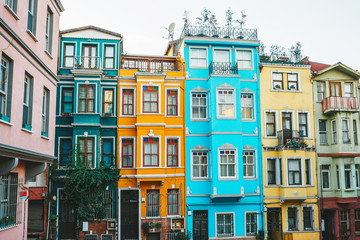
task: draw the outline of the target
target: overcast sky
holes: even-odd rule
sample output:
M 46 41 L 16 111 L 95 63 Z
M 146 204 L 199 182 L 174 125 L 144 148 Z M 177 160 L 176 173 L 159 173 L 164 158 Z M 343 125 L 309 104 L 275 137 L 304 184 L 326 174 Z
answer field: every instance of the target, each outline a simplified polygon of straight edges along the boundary
M 121 0 L 62 0 L 65 10 L 62 14 L 60 21 L 61 30 L 89 25 L 93 25 L 120 33 L 124 38 L 124 52 L 134 54 L 144 54 L 163 55 L 166 47 L 168 33 L 166 29 L 172 21 L 176 23 L 174 39 L 179 38 L 183 24 L 183 14 L 185 9 L 189 12 L 192 23 L 196 23 L 196 18 L 205 7 L 215 13 L 219 23 L 223 25 L 225 18 L 225 11 L 230 7 L 235 19 L 240 18 L 240 13 L 243 9 L 247 15 L 246 28 L 257 28 L 259 40 L 267 46 L 267 52 L 271 45 L 280 45 L 287 48 L 299 41 L 303 44 L 303 55 L 308 56 L 313 61 L 331 64 L 341 62 L 357 70 L 360 69 L 360 0 L 304 0 L 300 1 L 286 0 L 185 0 L 178 1 L 164 0 L 132 0 L 127 1 Z

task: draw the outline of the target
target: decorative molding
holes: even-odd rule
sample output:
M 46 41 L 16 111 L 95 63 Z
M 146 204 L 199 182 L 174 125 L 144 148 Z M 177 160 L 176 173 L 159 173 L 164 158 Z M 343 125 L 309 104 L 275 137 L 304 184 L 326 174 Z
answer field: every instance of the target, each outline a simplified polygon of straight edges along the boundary
M 255 150 L 255 148 L 249 145 L 245 145 L 243 148 L 243 150 Z
M 255 92 L 250 89 L 246 88 L 243 89 L 239 92 L 244 93 L 253 93 Z
M 191 150 L 208 150 L 208 149 L 201 145 L 198 145 L 196 146 Z
M 227 143 L 226 143 L 219 148 L 234 148 L 236 147 L 231 144 Z
M 205 89 L 198 86 L 198 87 L 195 88 L 190 91 L 192 92 L 208 92 L 208 90 L 205 90 Z
M 226 83 L 223 84 L 217 87 L 218 88 L 230 88 L 234 89 L 234 87 Z

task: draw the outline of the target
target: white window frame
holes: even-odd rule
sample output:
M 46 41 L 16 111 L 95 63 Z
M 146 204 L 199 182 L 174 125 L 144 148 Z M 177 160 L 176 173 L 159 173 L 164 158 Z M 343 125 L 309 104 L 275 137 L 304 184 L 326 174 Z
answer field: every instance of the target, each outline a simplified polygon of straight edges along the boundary
M 0 114 L 2 114 L 8 117 L 10 116 L 8 109 L 9 93 L 10 69 L 10 61 L 6 58 L 3 56 L 1 59 L 1 65 L 0 67 L 3 68 L 3 67 L 7 70 L 5 70 L 6 78 L 3 79 L 5 80 L 2 80 L 3 77 L 0 72 L 0 84 L 2 84 L 2 82 L 1 81 L 5 81 L 4 88 L 3 90 L 0 90 L 0 94 L 2 95 L 4 99 L 2 103 L 1 101 L 0 103 L 2 106 L 3 110 Z M 4 64 L 3 66 L 3 61 L 6 65 L 6 67 Z
M 286 71 L 287 85 L 288 88 L 286 89 L 289 91 L 293 91 L 298 92 L 296 91 L 301 91 L 301 82 L 300 73 L 298 72 L 288 71 L 287 73 Z M 297 87 L 299 88 L 295 89 L 291 89 L 289 83 L 289 74 L 297 75 Z M 292 82 L 294 82 L 293 80 Z
M 17 0 L 5 0 L 5 6 L 9 7 L 16 15 L 17 13 Z
M 319 119 L 319 123 L 318 121 L 319 127 L 319 139 L 320 145 L 327 145 L 328 143 L 328 136 L 327 131 L 328 127 L 327 124 L 327 119 Z M 320 128 L 320 122 L 324 122 L 325 124 L 325 131 L 321 131 Z M 325 136 L 326 142 L 324 143 L 321 142 L 321 134 L 325 134 Z
M 219 238 L 228 237 L 234 237 L 235 235 L 236 230 L 235 227 L 236 226 L 235 219 L 235 212 L 215 212 L 215 236 Z M 220 214 L 224 215 L 225 214 L 232 214 L 233 217 L 231 218 L 233 219 L 232 226 L 233 233 L 232 234 L 234 235 L 230 236 L 218 236 L 218 231 L 217 233 L 218 226 L 217 215 L 221 215 Z
M 211 158 L 210 157 L 210 151 L 207 149 L 193 149 L 190 151 L 191 157 L 191 178 L 192 182 L 194 180 L 206 180 L 210 179 L 210 166 L 209 162 Z M 193 152 L 206 152 L 207 154 L 207 176 L 205 177 L 194 177 L 193 172 Z
M 117 61 L 116 62 L 117 58 L 117 45 L 115 44 L 108 43 L 104 43 L 102 49 L 103 47 L 103 68 L 107 70 L 109 70 L 116 69 Z M 105 61 L 106 46 L 112 46 L 114 49 L 114 63 L 113 61 L 114 68 L 106 68 L 105 65 L 106 64 Z
M 48 5 L 47 9 L 46 20 L 45 38 L 45 51 L 50 54 L 52 54 L 52 50 L 53 26 L 53 13 Z
M 341 187 L 341 180 L 340 169 L 338 164 L 335 165 L 336 175 L 336 188 L 338 191 Z
M 58 160 L 58 164 L 57 169 L 64 169 L 68 167 L 65 166 L 60 166 L 59 160 L 60 161 L 61 145 L 61 139 L 71 139 L 71 140 L 73 146 L 74 142 L 73 137 L 58 137 L 58 145 L 57 143 L 58 147 L 57 145 L 58 150 L 57 148 L 58 153 L 57 156 Z M 73 147 L 71 147 L 70 154 L 71 152 L 71 151 Z M 76 162 L 76 159 L 75 160 Z
M 232 52 L 231 49 L 227 48 L 223 48 L 215 47 L 213 48 L 212 49 L 212 53 L 213 55 L 212 62 L 215 63 L 214 59 L 215 53 L 216 52 L 228 52 L 229 54 L 228 64 L 229 63 L 231 63 L 232 56 Z
M 228 180 L 230 181 L 237 180 L 238 178 L 238 149 L 235 147 L 228 147 L 230 148 L 223 147 L 219 147 L 218 150 L 218 178 L 220 181 L 224 181 Z M 220 160 L 221 156 L 220 151 L 235 151 L 234 155 L 235 159 L 235 164 L 234 171 L 235 175 L 233 176 L 221 176 L 221 162 Z
M 94 114 L 98 113 L 98 92 L 98 88 L 97 90 L 98 84 L 96 83 L 91 83 L 87 84 L 84 80 L 84 82 L 78 82 L 76 86 L 76 95 L 74 94 L 73 99 L 74 97 L 76 111 L 76 112 L 73 113 L 84 114 Z M 94 112 L 84 112 L 80 113 L 80 87 L 83 86 L 90 86 L 88 85 L 93 85 L 94 87 Z M 85 106 L 87 106 L 86 104 Z M 76 96 L 76 99 L 75 97 Z
M 181 167 L 181 137 L 179 136 L 165 136 L 165 166 L 168 168 L 177 168 Z M 177 167 L 172 166 L 168 166 L 167 163 L 168 163 L 167 158 L 167 144 L 168 146 L 167 140 L 170 139 L 177 139 L 178 141 L 178 147 L 177 151 L 178 151 L 177 153 L 178 157 L 177 161 L 178 161 Z
M 133 141 L 133 164 L 132 162 L 133 167 L 131 168 L 124 168 L 127 169 L 135 169 L 137 168 L 136 163 L 136 152 L 137 154 L 136 147 L 137 146 L 136 137 L 134 136 L 120 136 L 119 139 L 119 168 L 120 168 L 124 167 L 122 165 L 122 140 L 125 139 L 132 139 Z
M 28 19 L 27 20 L 27 30 L 34 36 L 36 35 L 36 31 L 37 17 L 37 10 L 38 4 L 37 0 L 28 0 L 32 3 L 30 7 L 28 3 L 27 14 L 27 19 L 30 13 L 33 19 L 32 24 L 32 29 L 29 29 L 28 23 Z
M 255 153 L 253 154 L 254 158 L 253 169 L 254 167 L 253 171 L 254 175 L 252 176 L 245 176 L 243 175 L 244 180 L 252 180 L 257 178 L 257 173 L 256 175 L 257 167 L 257 153 L 255 149 L 243 149 L 242 154 L 243 158 L 245 156 L 244 153 L 246 151 Z M 243 163 L 243 165 L 243 169 L 245 166 Z M 244 173 L 244 169 L 243 170 Z M 247 164 L 246 165 L 247 167 Z
M 282 159 L 278 157 L 266 157 L 266 186 L 281 186 L 282 184 L 282 178 L 283 180 L 282 171 Z M 268 160 L 271 160 L 269 159 L 274 159 L 275 161 L 275 184 L 269 184 L 268 166 Z M 277 166 L 276 162 L 279 162 L 279 166 Z
M 311 118 L 310 117 L 310 112 L 308 111 L 298 111 L 297 114 L 297 128 L 299 132 L 300 130 L 300 120 L 299 115 L 302 114 L 306 114 L 306 120 L 307 122 L 306 121 L 307 128 L 306 126 L 307 131 L 306 136 L 302 137 L 305 139 L 311 139 L 311 131 L 310 126 L 312 126 L 310 122 Z
M 93 158 L 94 156 L 93 161 L 93 168 L 90 169 L 96 169 L 98 166 L 97 155 L 97 151 L 98 147 L 97 144 L 98 140 L 96 135 L 87 135 L 83 134 L 85 135 L 76 135 L 75 138 L 75 146 L 78 146 L 78 138 L 93 138 L 94 140 L 94 147 L 93 154 L 94 152 Z M 75 157 L 75 161 L 77 161 L 78 160 L 76 156 Z
M 353 187 L 353 182 L 352 169 L 352 165 L 350 164 L 344 164 L 344 180 L 345 190 L 351 190 L 355 189 Z M 347 188 L 346 183 L 346 172 L 351 172 L 349 173 L 350 175 L 350 188 Z M 350 167 L 350 169 L 345 168 L 346 165 L 349 165 Z
M 42 113 L 41 132 L 47 134 L 47 138 L 49 135 L 49 119 L 50 113 L 49 115 L 50 107 L 51 106 L 47 106 L 50 104 L 50 90 L 44 86 L 43 88 Z
M 245 211 L 244 214 L 245 229 L 244 230 L 245 236 L 256 236 L 258 232 L 259 226 L 259 220 L 258 222 L 259 218 L 258 220 L 259 216 L 258 218 L 259 213 L 255 211 Z M 256 233 L 254 234 L 248 234 L 247 231 L 247 223 L 246 216 L 248 213 L 251 214 L 256 214 Z
M 203 69 L 207 69 L 209 64 L 208 61 L 208 47 L 189 47 L 189 68 Z M 200 66 L 194 65 L 192 58 L 192 53 L 193 49 L 201 49 L 206 51 L 206 65 L 204 66 Z
M 264 111 L 264 121 L 265 121 L 264 125 L 265 129 L 264 138 L 277 138 L 277 128 L 278 124 L 277 123 L 278 118 L 277 111 L 273 110 L 266 110 L 268 111 Z M 274 121 L 275 127 L 274 125 L 275 136 L 271 136 L 267 135 L 267 113 L 274 113 L 274 119 L 275 123 Z
M 348 144 L 351 143 L 350 132 L 350 120 L 347 118 L 342 118 L 341 121 L 342 137 L 342 143 Z M 347 132 L 345 130 L 344 132 L 343 123 L 345 120 L 346 122 L 347 128 Z M 346 143 L 344 140 L 344 135 L 345 137 L 344 133 L 347 133 L 348 141 Z
M 304 181 L 305 185 L 310 186 L 314 185 L 313 184 L 313 175 L 312 162 L 312 158 L 305 158 L 304 167 Z M 309 167 L 310 167 L 309 169 L 310 183 L 307 183 L 306 180 L 306 160 L 309 160 Z
M 304 174 L 305 176 L 303 158 L 299 157 L 288 157 L 290 158 L 286 158 L 286 183 L 287 183 L 286 185 L 290 187 L 296 187 L 303 186 L 304 184 Z M 300 184 L 294 184 L 290 185 L 289 182 L 289 178 L 288 161 L 291 160 L 300 160 L 300 168 L 301 166 L 300 172 L 301 176 L 300 177 Z
M 236 119 L 236 89 L 234 88 L 225 88 L 220 87 L 216 88 L 216 99 L 217 119 Z M 220 104 L 219 98 L 220 98 L 219 90 L 220 91 L 232 91 L 233 99 L 233 101 L 231 102 L 225 102 Z M 229 116 L 223 115 L 220 113 L 220 106 L 221 104 L 228 105 L 232 104 L 233 105 L 232 110 L 233 108 L 233 116 Z
M 113 110 L 111 114 L 111 116 L 115 116 L 117 115 L 116 110 L 117 108 L 116 103 L 117 105 L 116 96 L 118 95 L 116 90 L 118 89 L 115 87 L 110 87 L 112 86 L 106 87 L 108 86 L 102 86 L 100 91 L 101 95 L 100 97 L 101 99 L 101 114 L 104 114 L 104 90 L 113 90 L 113 100 L 112 102 L 113 106 Z
M 180 88 L 178 87 L 165 87 L 165 116 L 168 117 L 179 117 L 180 115 L 180 108 L 183 107 L 179 105 L 181 104 L 180 97 Z M 177 95 L 177 114 L 175 115 L 167 115 L 167 108 L 168 103 L 167 98 L 168 96 L 167 91 L 169 90 L 176 90 L 178 94 Z
M 150 137 L 147 135 L 142 135 L 141 138 L 141 168 L 156 168 L 165 167 L 165 164 L 163 160 L 162 162 L 162 151 L 161 153 L 162 147 L 162 136 L 160 135 L 155 135 Z M 143 143 L 144 138 L 157 138 L 159 139 L 158 146 L 158 156 L 159 166 L 144 166 L 144 146 L 144 141 Z
M 326 190 L 330 190 L 331 188 L 331 165 L 329 164 L 322 164 L 324 165 L 320 165 L 321 177 L 321 189 Z M 329 187 L 328 188 L 324 188 L 323 185 L 323 173 L 327 173 L 328 175 L 328 180 L 329 178 L 328 182 L 329 180 L 328 185 Z M 329 169 L 327 170 L 323 170 L 322 167 L 323 166 L 329 166 Z
M 146 115 L 160 115 L 162 114 L 161 110 L 162 112 L 161 98 L 162 100 L 162 89 L 161 84 L 152 84 L 146 83 L 148 84 L 141 84 L 140 94 L 140 110 L 141 114 Z M 144 102 L 143 95 L 144 93 L 143 88 L 146 87 L 158 87 L 158 100 L 157 98 L 158 106 L 158 111 L 157 112 L 153 112 L 145 113 L 143 111 L 143 100 Z M 134 99 L 135 97 L 135 92 L 134 94 Z M 149 81 L 151 81 L 150 79 Z
M 235 51 L 235 62 L 238 63 L 240 61 L 239 52 L 250 52 L 250 58 L 251 56 L 250 63 L 250 68 L 241 68 L 238 64 L 238 70 L 253 70 L 254 68 L 254 53 L 253 49 L 249 48 L 236 48 Z
M 136 92 L 136 87 L 120 87 L 120 117 L 135 117 L 136 115 L 136 106 L 137 108 L 136 99 L 137 101 Z M 126 89 L 133 90 L 134 94 L 133 92 L 134 97 L 133 102 L 133 114 L 131 115 L 123 115 L 123 90 Z
M 337 124 L 336 119 L 332 119 L 334 120 L 331 120 L 331 132 L 332 144 L 337 144 L 338 140 L 337 131 Z M 335 124 L 335 129 L 333 123 L 333 121 Z
M 279 124 L 280 122 L 279 126 L 280 124 L 280 130 L 284 130 L 284 128 L 282 124 L 283 120 L 282 122 L 283 113 L 289 113 L 291 114 L 292 130 L 295 130 L 295 115 L 293 110 L 281 110 L 280 113 L 280 119 Z
M 73 41 L 64 41 L 60 44 L 62 45 L 61 51 L 62 51 L 60 55 L 61 55 L 61 60 L 60 58 L 62 68 L 65 68 L 70 69 L 74 67 L 75 65 L 75 58 L 73 61 L 73 65 L 71 66 L 65 66 L 65 53 L 66 49 L 65 48 L 65 44 L 73 44 L 74 48 L 74 59 L 77 55 L 77 43 Z
M 252 112 L 252 118 L 243 118 L 242 115 L 242 109 L 243 107 L 241 103 L 241 117 L 242 121 L 254 121 L 256 120 L 255 103 L 255 93 L 249 92 L 250 93 L 245 92 L 241 92 L 240 97 L 240 104 L 242 101 L 242 96 L 245 95 L 251 95 L 252 103 L 252 108 L 251 106 Z M 250 107 L 245 107 L 248 108 Z
M 283 72 L 281 72 L 277 70 L 272 70 L 271 73 L 271 90 L 276 91 L 284 90 L 284 76 Z M 274 83 L 274 74 L 281 74 L 282 78 L 282 83 L 280 84 L 283 84 L 278 86 L 280 86 L 279 88 L 275 88 Z M 280 80 L 275 80 L 278 81 Z
M 314 231 L 315 229 L 315 220 L 314 216 L 315 214 L 314 209 L 314 205 L 302 205 L 302 223 L 303 231 Z M 311 208 L 311 212 L 310 219 L 312 227 L 312 229 L 305 229 L 304 218 L 304 208 Z
M 325 99 L 325 89 L 326 85 L 325 82 L 321 81 L 317 81 L 316 84 L 316 101 L 318 102 L 322 102 L 323 99 Z M 320 92 L 318 90 L 318 85 L 322 85 L 323 89 L 322 90 L 324 91 Z M 318 95 L 321 94 L 322 94 L 322 98 L 320 101 Z
M 297 205 L 290 205 L 286 206 L 286 211 L 287 227 L 287 231 L 295 232 L 299 232 L 300 230 L 300 226 L 299 211 L 299 206 Z M 291 208 L 297 208 L 297 214 L 296 218 L 297 218 L 296 224 L 297 230 L 290 230 L 289 227 L 289 218 L 288 209 Z
M 209 102 L 209 97 L 210 97 L 208 92 L 196 91 L 190 91 L 190 117 L 191 121 L 208 121 L 209 119 L 209 107 L 208 107 L 210 100 Z M 195 118 L 193 117 L 193 113 L 192 94 L 205 94 L 206 96 L 206 111 L 205 109 L 206 117 L 204 118 Z
M 358 164 L 356 164 L 355 167 L 355 171 L 356 185 L 355 184 L 356 188 L 356 189 L 360 189 L 360 180 Z
M 354 96 L 353 91 L 353 83 L 351 82 L 345 82 L 344 85 L 344 97 L 348 97 L 346 95 L 350 93 L 350 97 L 347 98 L 349 98 Z M 346 90 L 346 86 L 349 85 L 350 85 L 350 92 L 347 92 Z

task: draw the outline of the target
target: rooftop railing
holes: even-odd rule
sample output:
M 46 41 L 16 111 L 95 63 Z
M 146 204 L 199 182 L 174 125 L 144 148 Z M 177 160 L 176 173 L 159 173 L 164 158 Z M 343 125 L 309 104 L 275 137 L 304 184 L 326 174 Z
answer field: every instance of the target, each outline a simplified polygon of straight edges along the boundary
M 325 113 L 337 111 L 358 111 L 359 109 L 358 102 L 357 98 L 353 97 L 337 97 L 331 96 L 333 97 L 328 97 L 322 100 L 322 107 L 323 113 Z
M 183 38 L 187 36 L 207 37 L 222 38 L 236 39 L 253 40 L 258 40 L 257 31 L 257 29 L 250 29 L 231 27 L 224 27 L 202 26 L 195 26 L 187 25 L 189 26 L 185 26 L 181 35 L 180 38 Z
M 153 73 L 171 71 L 177 71 L 184 72 L 185 70 L 185 66 L 180 61 L 175 58 L 163 57 L 156 57 L 128 56 L 123 56 L 122 61 L 123 59 L 122 67 L 120 68 L 125 69 L 135 69 L 142 72 L 149 72 Z

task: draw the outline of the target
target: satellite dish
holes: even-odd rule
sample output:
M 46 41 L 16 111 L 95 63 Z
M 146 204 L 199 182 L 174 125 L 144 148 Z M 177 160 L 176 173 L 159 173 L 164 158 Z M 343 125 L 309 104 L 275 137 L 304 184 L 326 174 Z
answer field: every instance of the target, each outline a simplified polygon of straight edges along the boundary
M 169 34 L 173 32 L 175 27 L 175 23 L 173 21 L 169 26 L 168 28 Z

